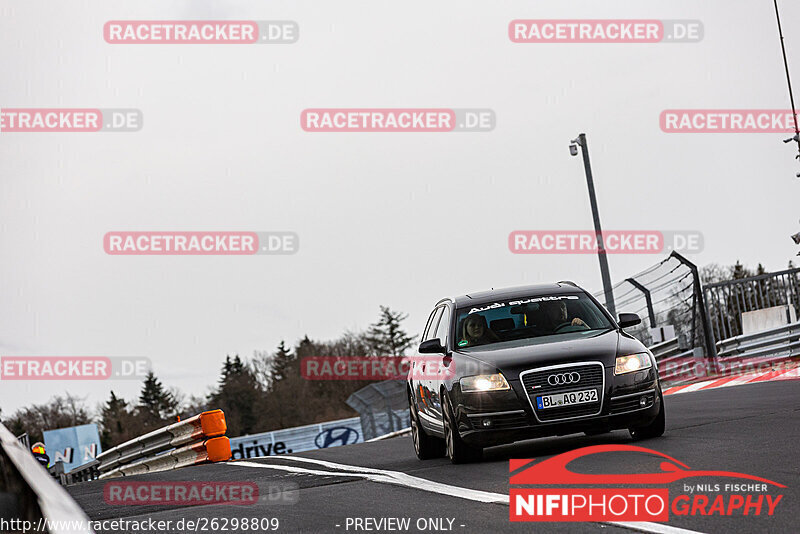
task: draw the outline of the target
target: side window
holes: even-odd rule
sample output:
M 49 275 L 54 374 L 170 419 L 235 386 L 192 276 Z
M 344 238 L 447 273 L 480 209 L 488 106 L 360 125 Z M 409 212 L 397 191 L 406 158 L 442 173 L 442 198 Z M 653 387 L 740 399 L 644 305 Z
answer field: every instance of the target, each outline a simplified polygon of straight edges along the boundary
M 439 338 L 443 346 L 447 347 L 447 340 L 449 332 L 450 326 L 450 311 L 448 307 L 444 305 L 443 309 L 443 313 L 437 329 L 435 337 Z
M 427 321 L 421 337 L 421 341 L 425 341 L 427 339 L 427 335 L 431 327 L 431 324 L 435 315 L 436 311 L 435 309 L 430 315 Z
M 423 342 L 436 337 L 435 334 L 437 330 L 437 326 L 442 313 L 443 307 L 437 307 L 433 312 L 430 319 L 425 332 L 423 335 Z

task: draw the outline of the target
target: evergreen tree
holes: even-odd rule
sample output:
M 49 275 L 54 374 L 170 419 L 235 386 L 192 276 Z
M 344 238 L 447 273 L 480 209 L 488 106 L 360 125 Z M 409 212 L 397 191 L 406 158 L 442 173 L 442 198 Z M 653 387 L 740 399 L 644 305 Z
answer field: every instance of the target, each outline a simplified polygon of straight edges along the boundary
M 139 398 L 139 402 L 137 409 L 146 427 L 157 427 L 173 418 L 176 414 L 177 410 L 177 402 L 172 394 L 164 388 L 160 381 L 155 376 L 153 371 L 149 371 L 145 378 Z
M 740 279 L 749 277 L 753 275 L 752 271 L 751 271 L 740 263 L 741 262 L 737 260 L 736 264 L 731 268 L 731 277 L 736 280 L 736 279 Z
M 296 358 L 286 346 L 284 341 L 282 339 L 272 358 L 271 371 L 271 383 L 273 384 L 285 379 L 291 371 L 293 365 Z M 306 335 L 303 341 L 310 344 L 310 341 Z
M 415 338 L 414 336 L 410 336 L 402 327 L 402 322 L 407 318 L 407 314 L 403 314 L 400 312 L 394 312 L 388 307 L 384 306 L 380 306 L 380 316 L 378 321 L 371 325 L 366 335 L 366 340 L 376 355 L 385 356 L 385 355 L 400 356 L 411 346 Z
M 232 367 L 232 362 L 230 356 L 226 354 L 226 358 L 224 362 L 220 378 L 218 382 L 218 387 L 222 387 L 226 382 L 231 375 Z
M 258 406 L 262 397 L 262 393 L 253 370 L 237 355 L 233 358 L 226 356 L 217 390 L 209 395 L 209 403 L 212 408 L 221 409 L 225 413 L 229 436 L 237 436 L 256 432 Z
M 103 405 L 100 415 L 100 432 L 101 446 L 105 450 L 135 437 L 140 434 L 143 429 L 130 408 L 127 401 L 121 398 L 116 396 L 112 389 L 108 402 Z

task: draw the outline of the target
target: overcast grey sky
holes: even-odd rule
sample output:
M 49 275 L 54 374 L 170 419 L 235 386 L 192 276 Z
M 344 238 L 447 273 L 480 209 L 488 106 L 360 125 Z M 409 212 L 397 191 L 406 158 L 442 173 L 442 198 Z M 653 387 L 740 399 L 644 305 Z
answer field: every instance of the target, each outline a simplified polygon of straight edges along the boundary
M 796 252 L 788 236 L 799 230 L 797 163 L 782 134 L 666 134 L 658 127 L 661 110 L 679 108 L 790 109 L 771 1 L 733 0 L 675 1 L 445 1 L 441 2 L 277 1 L 268 2 L 154 1 L 0 2 L 0 107 L 141 108 L 145 127 L 137 133 L 0 133 L 0 355 L 145 356 L 166 385 L 199 395 L 216 382 L 224 355 L 273 349 L 283 339 L 292 344 L 302 335 L 325 340 L 374 322 L 381 304 L 409 313 L 408 328 L 418 334 L 433 303 L 444 295 L 518 284 L 571 279 L 594 291 L 601 287 L 595 255 L 514 255 L 506 247 L 512 230 L 591 229 L 592 222 L 581 161 L 569 156 L 568 141 L 584 130 L 589 137 L 602 223 L 606 229 L 697 230 L 705 235 L 705 250 L 690 257 L 698 264 L 762 263 L 770 270 L 783 269 Z M 111 230 L 288 230 L 300 235 L 300 252 L 290 256 L 109 256 L 103 251 L 102 235 Z M 295 20 L 300 26 L 300 41 L 290 45 L 109 45 L 101 31 L 107 20 L 198 19 Z M 299 127 L 303 108 L 400 107 L 491 108 L 496 112 L 497 127 L 489 133 L 307 133 Z M 705 40 L 687 44 L 514 44 L 507 37 L 508 22 L 520 18 L 596 19 L 600 18 L 697 19 L 704 23 Z M 5 382 L 0 383 L 0 406 L 5 414 L 66 390 L 86 397 L 91 406 L 104 400 L 111 388 L 131 400 L 139 393 L 140 382 Z M 800 87 L 800 4 L 781 1 L 790 65 Z M 613 281 L 618 281 L 662 259 L 651 255 L 613 255 L 609 260 Z

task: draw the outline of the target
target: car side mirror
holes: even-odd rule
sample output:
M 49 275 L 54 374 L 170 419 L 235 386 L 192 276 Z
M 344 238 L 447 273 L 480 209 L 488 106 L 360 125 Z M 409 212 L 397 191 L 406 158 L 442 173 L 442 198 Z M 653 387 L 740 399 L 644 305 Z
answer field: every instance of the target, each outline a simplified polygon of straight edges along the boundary
M 625 328 L 637 325 L 641 323 L 641 319 L 637 314 L 629 313 L 620 313 L 618 323 L 621 328 Z
M 443 346 L 438 338 L 434 338 L 422 342 L 419 346 L 418 353 L 425 354 L 445 354 L 447 349 Z

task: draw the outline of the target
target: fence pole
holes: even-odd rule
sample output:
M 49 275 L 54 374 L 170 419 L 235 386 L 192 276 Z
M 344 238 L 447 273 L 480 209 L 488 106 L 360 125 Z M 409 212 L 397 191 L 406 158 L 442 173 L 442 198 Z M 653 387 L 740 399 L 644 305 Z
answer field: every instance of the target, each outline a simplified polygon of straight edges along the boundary
M 706 355 L 707 359 L 712 361 L 716 359 L 716 350 L 714 336 L 709 326 L 708 314 L 703 293 L 698 269 L 696 265 L 677 252 L 673 251 L 671 256 L 676 258 L 680 262 L 690 268 L 694 282 L 693 284 L 696 297 L 696 302 L 699 307 L 701 323 L 704 331 Z
M 697 307 L 697 298 L 695 293 L 692 297 L 692 315 L 691 340 L 692 346 L 694 346 L 696 337 L 696 329 Z
M 628 278 L 625 280 L 642 292 L 645 296 L 649 319 L 651 328 L 656 328 L 656 323 L 655 316 L 652 302 L 650 289 L 648 289 L 633 278 Z

